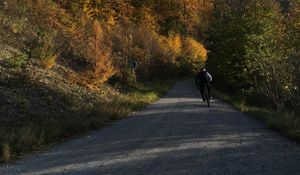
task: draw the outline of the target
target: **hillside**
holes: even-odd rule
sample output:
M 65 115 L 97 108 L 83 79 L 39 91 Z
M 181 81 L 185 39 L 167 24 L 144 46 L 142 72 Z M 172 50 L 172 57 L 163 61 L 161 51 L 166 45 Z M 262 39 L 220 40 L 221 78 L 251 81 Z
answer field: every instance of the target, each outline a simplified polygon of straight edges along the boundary
M 186 6 L 187 2 L 183 1 L 177 2 L 170 1 L 165 6 L 163 1 L 152 2 L 148 1 L 97 1 L 71 1 L 33 0 L 27 1 L 7 0 L 1 2 L 0 7 L 0 93 L 1 97 L 0 124 L 1 161 L 6 161 L 21 154 L 66 137 L 94 128 L 98 128 L 109 120 L 118 118 L 154 100 L 166 90 L 170 83 L 166 79 L 193 74 L 203 65 L 206 58 L 206 50 L 199 39 L 195 37 L 200 35 L 199 30 L 204 30 L 205 26 L 198 27 L 199 19 L 206 20 L 207 17 L 201 17 L 196 10 L 205 8 L 193 2 L 195 6 Z M 191 19 L 183 15 L 178 10 L 194 11 Z M 138 62 L 137 70 L 132 70 L 129 63 L 133 61 Z M 156 78 L 160 83 L 153 82 Z

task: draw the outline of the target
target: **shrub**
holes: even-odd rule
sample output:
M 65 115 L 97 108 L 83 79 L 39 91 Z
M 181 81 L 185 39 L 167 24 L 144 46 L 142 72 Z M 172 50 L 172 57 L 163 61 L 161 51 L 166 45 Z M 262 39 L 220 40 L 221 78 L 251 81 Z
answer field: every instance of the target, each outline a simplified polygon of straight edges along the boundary
M 135 33 L 133 36 L 133 44 L 135 47 L 134 51 L 136 55 L 139 55 L 138 59 L 141 66 L 138 67 L 138 73 L 143 75 L 145 78 L 149 78 L 160 77 L 160 78 L 174 76 L 177 67 L 176 58 L 180 53 L 180 48 L 181 43 L 179 35 L 173 35 L 168 38 L 164 36 L 158 34 L 142 26 L 140 26 L 135 29 Z
M 31 58 L 37 61 L 37 65 L 38 64 L 45 68 L 51 68 L 54 64 L 56 60 L 57 57 L 54 39 L 51 35 L 43 31 L 39 31 L 38 34 L 37 38 L 35 41 L 35 46 L 31 51 Z
M 182 50 L 182 42 L 181 38 L 179 34 L 175 34 L 173 32 L 172 35 L 171 33 L 167 39 L 167 42 L 168 46 L 170 49 L 171 53 L 173 53 L 175 57 L 177 57 L 181 54 Z
M 184 41 L 183 45 L 183 49 L 181 58 L 179 59 L 181 70 L 183 74 L 193 74 L 199 71 L 200 68 L 203 67 L 207 58 L 207 51 L 204 46 L 204 45 L 191 38 L 186 38 Z
M 6 58 L 5 60 L 6 64 L 10 67 L 17 68 L 22 68 L 26 63 L 27 59 L 27 55 L 26 55 L 22 53 L 18 53 L 16 54 L 12 57 L 10 58 Z
M 85 83 L 97 86 L 102 84 L 115 74 L 115 68 L 113 64 L 111 44 L 109 38 L 106 38 L 105 33 L 105 28 L 103 24 L 101 25 L 99 21 L 95 20 L 94 23 L 90 22 L 85 23 L 83 27 L 86 28 L 91 28 L 94 30 L 84 30 L 80 26 L 75 33 L 71 35 L 67 44 L 67 48 L 64 54 L 69 58 L 72 63 L 73 69 L 81 73 L 82 77 L 82 83 Z
M 36 42 L 36 46 L 32 49 L 31 53 L 31 57 L 36 60 L 38 60 L 40 65 L 46 68 L 51 68 L 55 63 L 57 57 L 54 39 L 50 34 L 42 31 L 41 30 L 38 34 Z

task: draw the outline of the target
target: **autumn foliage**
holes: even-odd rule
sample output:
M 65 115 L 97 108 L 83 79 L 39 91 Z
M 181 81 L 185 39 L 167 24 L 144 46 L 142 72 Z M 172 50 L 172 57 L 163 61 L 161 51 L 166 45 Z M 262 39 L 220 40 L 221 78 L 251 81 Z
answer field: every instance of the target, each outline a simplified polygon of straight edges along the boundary
M 13 18 L 11 24 L 3 22 L 1 27 L 10 31 L 13 37 L 25 38 L 18 44 L 23 48 L 23 52 L 28 55 L 30 61 L 49 69 L 57 63 L 67 65 L 78 73 L 78 83 L 90 86 L 97 86 L 106 82 L 112 77 L 124 82 L 132 81 L 132 76 L 140 80 L 173 77 L 186 74 L 195 74 L 204 63 L 206 59 L 206 50 L 199 40 L 199 32 L 205 30 L 210 16 L 211 5 L 200 0 L 186 1 L 150 1 L 106 0 L 80 0 L 76 1 L 68 0 L 31 0 L 27 1 L 7 0 L 1 14 L 5 14 L 5 19 Z M 138 64 L 137 70 L 133 73 L 128 64 L 134 59 Z
M 213 76 L 212 85 L 236 97 L 240 97 L 248 105 L 270 109 L 280 112 L 288 112 L 297 116 L 297 122 L 282 122 L 294 125 L 299 124 L 300 108 L 300 0 L 172 0 L 0 0 L 0 77 L 2 94 L 0 110 L 4 121 L 9 118 L 9 124 L 3 121 L 0 130 L 0 161 L 7 161 L 17 153 L 21 153 L 66 136 L 79 133 L 90 127 L 95 128 L 108 119 L 115 119 L 115 112 L 122 116 L 128 113 L 128 109 L 140 109 L 140 107 L 157 98 L 154 91 L 165 89 L 161 85 L 166 79 L 191 76 L 205 66 Z M 150 82 L 154 79 L 160 80 L 156 87 L 145 91 L 145 87 L 137 90 L 141 85 L 154 86 Z M 134 93 L 127 95 L 121 93 L 134 89 Z M 13 117 L 21 118 L 20 124 Z M 40 117 L 42 122 L 36 121 Z M 299 130 L 296 125 L 297 135 Z M 131 63 L 137 63 L 136 67 Z

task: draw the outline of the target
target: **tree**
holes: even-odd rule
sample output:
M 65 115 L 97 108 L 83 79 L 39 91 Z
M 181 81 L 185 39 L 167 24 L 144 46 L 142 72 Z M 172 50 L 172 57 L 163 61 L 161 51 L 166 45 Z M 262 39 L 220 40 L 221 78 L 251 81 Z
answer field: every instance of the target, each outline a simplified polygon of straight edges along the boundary
M 258 90 L 259 94 L 265 96 L 268 104 L 275 110 L 279 111 L 283 111 L 287 100 L 289 101 L 290 96 L 286 96 L 286 90 L 291 80 L 288 68 L 288 61 L 286 57 L 283 44 L 284 28 L 282 24 L 283 22 L 283 15 L 279 3 L 273 0 L 261 1 L 258 0 L 250 2 L 245 14 L 245 21 L 250 30 L 246 35 L 245 54 L 245 58 L 249 61 L 250 69 L 249 74 L 253 77 L 254 87 Z
M 208 32 L 209 37 L 208 40 L 208 50 L 210 50 L 209 57 L 207 64 L 210 71 L 215 75 L 214 77 L 218 84 L 223 85 L 224 89 L 232 89 L 233 92 L 249 87 L 249 79 L 247 69 L 248 63 L 244 56 L 245 54 L 244 44 L 245 42 L 245 35 L 247 28 L 246 24 L 244 22 L 241 14 L 244 13 L 243 9 L 232 9 L 225 13 L 219 13 L 217 9 L 214 14 L 214 18 L 209 27 Z
M 210 27 L 209 49 L 211 50 L 208 61 L 208 66 L 216 76 L 216 80 L 221 84 L 234 90 L 235 93 L 247 92 L 257 96 L 264 97 L 265 100 L 261 99 L 275 110 L 280 111 L 286 110 L 290 101 L 294 100 L 291 86 L 294 82 L 293 77 L 295 75 L 291 69 L 291 61 L 287 55 L 288 51 L 285 45 L 285 32 L 283 22 L 283 14 L 279 2 L 272 0 L 261 1 L 257 0 L 249 0 L 232 3 L 227 3 L 225 9 L 227 13 L 215 13 L 215 18 Z
M 300 89 L 300 68 L 299 70 L 300 64 L 300 0 L 294 0 L 288 5 L 287 6 L 289 7 L 287 17 L 285 34 L 286 32 L 285 39 L 285 44 L 287 47 L 287 57 L 289 60 L 289 68 L 292 72 L 292 77 L 293 75 L 292 82 L 293 82 L 290 86 L 292 93 L 291 95 L 294 97 L 292 103 L 295 110 L 297 116 L 299 116 L 300 112 L 300 92 L 299 87 Z

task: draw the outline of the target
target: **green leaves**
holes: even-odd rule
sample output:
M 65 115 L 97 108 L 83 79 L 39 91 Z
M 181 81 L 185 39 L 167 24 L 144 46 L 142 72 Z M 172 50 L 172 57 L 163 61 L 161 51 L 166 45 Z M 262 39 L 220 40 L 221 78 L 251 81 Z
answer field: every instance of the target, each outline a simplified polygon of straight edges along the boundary
M 208 66 L 217 77 L 218 83 L 223 86 L 225 85 L 224 89 L 232 88 L 236 94 L 242 91 L 247 91 L 253 87 L 258 94 L 265 97 L 269 107 L 279 111 L 287 110 L 287 104 L 294 106 L 290 101 L 297 101 L 296 97 L 297 93 L 290 93 L 290 88 L 294 87 L 295 81 L 296 71 L 290 71 L 294 66 L 289 59 L 291 57 L 289 51 L 295 46 L 291 46 L 292 41 L 285 41 L 296 36 L 296 27 L 291 27 L 296 23 L 285 24 L 286 20 L 278 2 L 271 0 L 262 1 L 256 0 L 250 0 L 244 2 L 241 7 L 237 9 L 229 4 L 229 12 L 224 14 L 216 15 L 214 21 L 212 21 L 210 28 L 209 48 L 213 53 L 209 54 Z M 291 31 L 288 32 L 284 29 L 289 27 Z M 293 32 L 293 36 L 289 34 Z M 294 21 L 298 18 L 293 18 Z
M 7 65 L 13 68 L 22 68 L 26 63 L 27 59 L 27 55 L 26 55 L 22 53 L 17 53 L 19 54 L 16 54 L 12 57 L 8 58 L 4 60 Z

